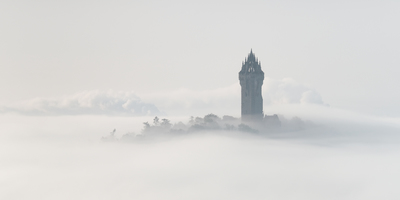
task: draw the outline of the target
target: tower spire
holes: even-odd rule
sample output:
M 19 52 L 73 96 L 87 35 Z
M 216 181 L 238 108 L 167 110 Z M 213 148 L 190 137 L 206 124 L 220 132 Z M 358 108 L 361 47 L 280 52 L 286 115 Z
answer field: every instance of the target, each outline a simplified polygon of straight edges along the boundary
M 263 102 L 261 88 L 263 83 L 264 77 L 264 73 L 261 69 L 260 63 L 253 53 L 251 47 L 251 51 L 248 56 L 242 64 L 242 68 L 239 74 L 239 78 L 241 87 L 242 115 L 242 120 L 263 120 Z

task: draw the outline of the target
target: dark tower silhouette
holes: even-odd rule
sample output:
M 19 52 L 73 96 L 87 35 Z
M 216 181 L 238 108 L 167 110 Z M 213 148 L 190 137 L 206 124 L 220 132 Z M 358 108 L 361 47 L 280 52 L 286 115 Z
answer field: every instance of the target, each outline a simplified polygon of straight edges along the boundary
M 261 90 L 263 83 L 264 77 L 264 73 L 261 69 L 260 63 L 251 50 L 251 51 L 247 58 L 242 64 L 242 68 L 239 73 L 239 77 L 241 88 L 241 114 L 242 120 L 249 121 L 262 120 L 264 116 L 263 115 L 263 100 Z

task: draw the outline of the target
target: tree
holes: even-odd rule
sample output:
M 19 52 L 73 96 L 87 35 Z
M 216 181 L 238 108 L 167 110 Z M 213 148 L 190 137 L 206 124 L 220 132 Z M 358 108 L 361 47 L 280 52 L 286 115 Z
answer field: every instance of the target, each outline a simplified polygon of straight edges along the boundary
M 161 127 L 165 128 L 169 128 L 173 125 L 170 123 L 170 120 L 164 118 L 163 120 L 162 118 Z
M 142 132 L 145 132 L 149 130 L 150 128 L 150 124 L 147 122 L 142 123 L 144 124 L 144 126 Z
M 154 125 L 157 126 L 159 125 L 159 118 L 156 116 L 153 120 Z
M 195 123 L 194 118 L 192 115 L 189 120 L 189 124 L 194 124 Z

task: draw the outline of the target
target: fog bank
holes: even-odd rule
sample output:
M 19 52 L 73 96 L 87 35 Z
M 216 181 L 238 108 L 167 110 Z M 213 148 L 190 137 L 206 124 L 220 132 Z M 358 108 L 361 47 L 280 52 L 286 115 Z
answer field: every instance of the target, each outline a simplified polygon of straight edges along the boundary
M 2 134 L 0 138 L 0 199 L 202 199 L 339 199 L 375 199 L 383 197 L 387 199 L 397 199 L 400 195 L 395 186 L 399 184 L 400 177 L 399 168 L 400 139 L 395 132 L 400 130 L 381 122 L 360 124 L 349 121 L 345 124 L 326 122 L 313 128 L 296 132 L 263 136 L 251 134 L 224 132 L 204 132 L 161 140 L 147 140 L 130 143 L 101 143 L 100 138 L 116 128 L 118 137 L 127 132 L 140 131 L 143 121 L 150 121 L 150 117 L 65 116 L 55 117 L 41 117 L 10 115 L 2 115 L 0 129 Z M 188 119 L 183 117 L 171 117 L 172 122 Z

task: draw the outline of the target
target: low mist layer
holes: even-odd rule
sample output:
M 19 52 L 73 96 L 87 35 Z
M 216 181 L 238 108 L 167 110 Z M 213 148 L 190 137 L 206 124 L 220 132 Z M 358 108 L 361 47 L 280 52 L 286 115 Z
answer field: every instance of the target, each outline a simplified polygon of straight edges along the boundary
M 315 121 L 316 126 L 299 131 L 266 135 L 238 132 L 216 131 L 204 131 L 177 137 L 167 137 L 160 140 L 153 139 L 130 142 L 101 142 L 100 138 L 116 128 L 116 136 L 120 137 L 129 132 L 140 133 L 144 122 L 151 121 L 153 117 L 64 116 L 56 117 L 41 117 L 10 115 L 2 115 L 0 129 L 2 134 L 0 138 L 0 199 L 176 199 L 368 199 L 377 199 L 383 196 L 387 199 L 395 199 L 400 195 L 395 186 L 399 184 L 400 176 L 398 172 L 400 161 L 398 157 L 400 140 L 395 120 L 379 120 L 366 117 L 358 121 L 342 120 L 333 120 L 337 116 L 325 117 L 324 122 Z M 171 123 L 181 121 L 188 123 L 189 117 L 170 117 Z M 299 115 L 303 120 L 309 120 L 305 116 Z M 360 122 L 367 119 L 364 124 Z

